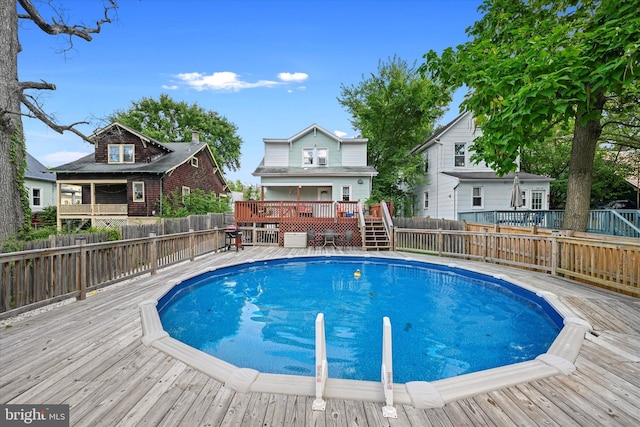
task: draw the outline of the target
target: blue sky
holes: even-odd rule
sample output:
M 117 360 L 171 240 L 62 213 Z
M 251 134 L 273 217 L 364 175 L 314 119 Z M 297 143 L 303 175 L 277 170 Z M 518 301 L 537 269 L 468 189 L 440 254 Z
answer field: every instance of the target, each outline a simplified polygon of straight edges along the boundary
M 241 169 L 224 172 L 227 179 L 256 184 L 260 180 L 251 175 L 263 157 L 263 138 L 286 138 L 315 123 L 340 136 L 355 136 L 348 113 L 338 103 L 341 85 L 357 85 L 365 77 L 377 72 L 379 61 L 386 61 L 395 55 L 411 63 L 421 63 L 423 54 L 432 49 L 438 51 L 467 41 L 465 30 L 479 18 L 477 0 L 369 1 L 360 0 L 302 1 L 141 0 L 120 0 L 116 23 L 105 25 L 90 43 L 74 38 L 72 49 L 64 54 L 58 52 L 68 47 L 67 38 L 48 36 L 28 22 L 22 22 L 19 35 L 23 50 L 18 59 L 20 81 L 46 81 L 56 85 L 57 91 L 40 91 L 37 96 L 45 108 L 61 124 L 90 121 L 78 128 L 87 135 L 106 124 L 104 118 L 117 110 L 127 110 L 133 101 L 166 93 L 174 99 L 215 111 L 237 126 L 242 143 Z M 55 166 L 72 161 L 93 151 L 93 147 L 72 133 L 60 135 L 33 119 L 24 118 L 27 151 L 46 165 Z M 94 22 L 101 17 L 102 3 L 98 0 L 59 0 L 70 23 Z M 463 94 L 459 92 L 441 123 L 455 118 Z M 50 10 L 41 9 L 46 19 L 54 15 Z

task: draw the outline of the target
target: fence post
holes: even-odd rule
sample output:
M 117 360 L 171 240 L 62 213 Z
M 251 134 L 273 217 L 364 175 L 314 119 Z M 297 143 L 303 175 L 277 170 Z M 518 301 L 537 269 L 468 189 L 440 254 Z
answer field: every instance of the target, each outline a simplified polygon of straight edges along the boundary
M 157 257 L 157 240 L 155 232 L 149 232 L 150 242 L 149 255 L 150 271 L 151 269 L 150 275 L 157 275 L 157 264 L 158 266 Z
M 488 251 L 488 228 L 484 227 L 486 228 L 483 228 L 483 247 L 482 262 L 486 262 Z
M 443 237 L 443 232 L 441 228 L 439 228 L 438 231 L 438 250 L 439 256 L 442 256 L 443 250 L 443 244 L 444 246 Z
M 87 279 L 87 265 L 86 254 L 87 252 L 85 246 L 86 239 L 83 237 L 77 237 L 75 243 L 76 245 L 80 246 L 76 268 L 76 277 L 77 287 L 79 294 L 76 299 L 78 300 L 82 300 L 86 299 Z
M 189 239 L 190 257 L 190 261 L 194 261 L 195 257 L 195 246 L 194 229 L 190 227 L 189 232 Z
M 558 244 L 557 237 L 558 233 L 555 229 L 553 232 L 552 230 L 551 245 L 551 275 L 556 277 L 557 273 L 557 268 L 559 259 L 558 252 Z

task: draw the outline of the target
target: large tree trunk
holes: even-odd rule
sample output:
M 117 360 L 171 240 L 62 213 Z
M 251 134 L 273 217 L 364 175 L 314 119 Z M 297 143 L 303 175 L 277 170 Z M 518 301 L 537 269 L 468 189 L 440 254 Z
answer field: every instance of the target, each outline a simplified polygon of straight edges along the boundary
M 18 34 L 18 20 L 15 0 L 0 0 L 0 170 L 0 242 L 17 234 L 23 224 L 24 218 L 22 199 L 24 192 L 25 147 L 23 136 L 20 109 L 20 99 L 21 91 L 18 84 L 17 65 L 17 56 L 19 51 Z
M 589 220 L 591 192 L 593 177 L 595 152 L 602 129 L 600 119 L 593 119 L 583 123 L 583 113 L 578 112 L 576 116 L 570 161 L 565 210 L 562 229 L 585 232 Z M 602 111 L 605 101 L 604 95 L 599 94 L 591 112 L 597 110 Z

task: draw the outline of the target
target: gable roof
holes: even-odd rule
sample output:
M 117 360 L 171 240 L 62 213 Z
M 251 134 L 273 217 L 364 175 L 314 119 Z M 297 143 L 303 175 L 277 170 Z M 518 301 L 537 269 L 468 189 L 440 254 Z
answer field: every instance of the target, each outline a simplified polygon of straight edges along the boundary
M 318 131 L 324 134 L 339 143 L 348 142 L 368 142 L 368 139 L 355 137 L 351 138 L 341 138 L 330 132 L 324 128 L 315 123 L 290 137 L 285 139 L 279 138 L 263 138 L 264 143 L 291 143 L 296 140 L 312 132 Z
M 410 154 L 415 154 L 420 153 L 430 146 L 434 144 L 439 141 L 440 137 L 446 133 L 454 126 L 464 118 L 472 113 L 467 111 L 461 114 L 454 119 L 450 122 L 436 130 L 437 131 L 424 142 L 420 144 L 413 149 Z
M 99 173 L 112 174 L 128 174 L 132 173 L 141 174 L 161 174 L 168 173 L 189 160 L 202 151 L 206 151 L 215 168 L 215 173 L 223 185 L 225 192 L 230 188 L 210 148 L 206 142 L 182 142 L 164 143 L 153 139 L 129 127 L 117 122 L 113 123 L 93 133 L 88 139 L 96 142 L 101 136 L 110 131 L 115 132 L 126 131 L 139 138 L 145 144 L 152 144 L 162 149 L 166 153 L 146 162 L 141 162 L 121 164 L 95 163 L 95 153 L 90 154 L 75 161 L 50 169 L 58 173 L 93 174 Z
M 55 174 L 54 174 L 40 162 L 28 153 L 26 153 L 26 163 L 25 178 L 28 178 L 38 180 L 55 182 L 56 180 Z

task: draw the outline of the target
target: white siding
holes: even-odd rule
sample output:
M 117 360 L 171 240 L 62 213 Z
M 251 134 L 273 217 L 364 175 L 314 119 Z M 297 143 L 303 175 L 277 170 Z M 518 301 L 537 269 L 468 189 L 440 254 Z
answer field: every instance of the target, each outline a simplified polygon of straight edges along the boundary
M 265 149 L 264 166 L 287 166 L 289 162 L 289 144 L 277 144 L 265 144 Z
M 342 144 L 341 150 L 342 152 L 342 166 L 367 166 L 367 149 L 366 144 L 354 144 L 348 143 L 346 144 Z

